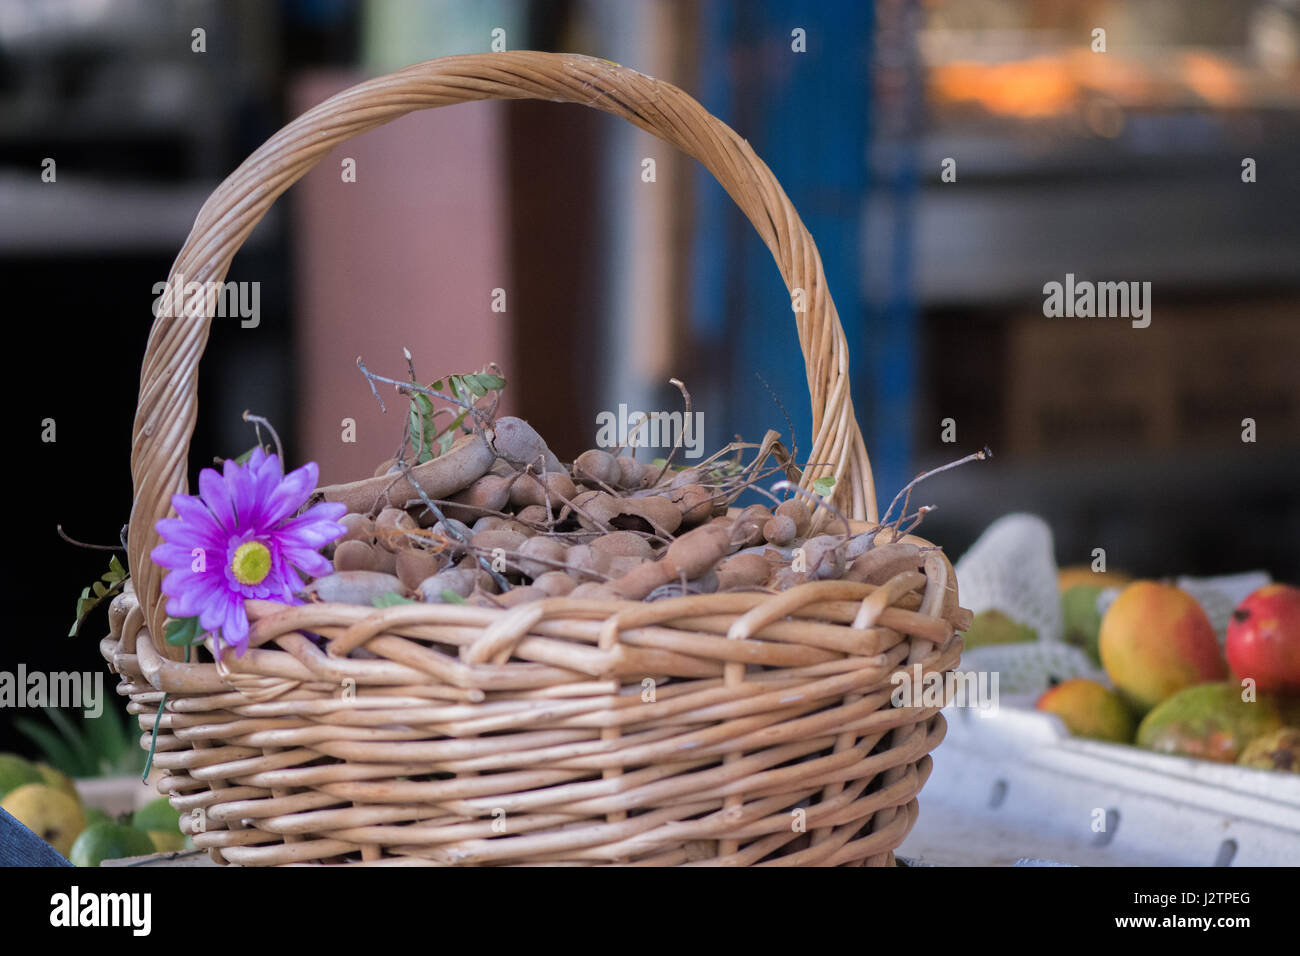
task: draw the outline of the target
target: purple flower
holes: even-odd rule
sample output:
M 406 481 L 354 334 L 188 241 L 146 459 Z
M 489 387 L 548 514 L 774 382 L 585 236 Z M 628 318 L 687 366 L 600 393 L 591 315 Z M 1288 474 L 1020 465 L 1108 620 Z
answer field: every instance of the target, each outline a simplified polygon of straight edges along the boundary
M 285 476 L 279 458 L 255 448 L 244 466 L 226 459 L 223 474 L 209 468 L 199 473 L 199 496 L 175 494 L 171 503 L 179 518 L 160 519 L 155 526 L 165 541 L 149 555 L 156 565 L 171 569 L 162 582 L 162 593 L 168 597 L 167 612 L 174 619 L 198 617 L 201 628 L 242 654 L 247 646 L 250 625 L 243 605 L 246 599 L 268 599 L 296 605 L 302 584 L 297 569 L 315 577 L 330 573 L 332 565 L 318 550 L 346 532 L 338 520 L 347 510 L 342 503 L 320 503 L 293 517 L 315 489 L 319 467 L 311 462 Z

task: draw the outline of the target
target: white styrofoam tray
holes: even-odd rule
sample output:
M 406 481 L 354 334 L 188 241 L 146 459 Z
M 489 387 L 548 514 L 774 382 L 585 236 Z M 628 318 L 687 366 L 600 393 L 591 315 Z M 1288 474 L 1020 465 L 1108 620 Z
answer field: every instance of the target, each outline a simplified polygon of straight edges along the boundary
M 1056 716 L 1031 709 L 1031 702 L 1003 697 L 999 710 L 987 717 L 974 708 L 947 707 L 948 735 L 934 753 L 934 770 L 921 795 L 919 820 L 897 854 L 925 865 L 1012 865 L 1024 858 L 1098 866 L 1163 865 L 1300 865 L 1300 774 L 1258 770 L 1148 752 L 1134 747 L 1073 738 Z

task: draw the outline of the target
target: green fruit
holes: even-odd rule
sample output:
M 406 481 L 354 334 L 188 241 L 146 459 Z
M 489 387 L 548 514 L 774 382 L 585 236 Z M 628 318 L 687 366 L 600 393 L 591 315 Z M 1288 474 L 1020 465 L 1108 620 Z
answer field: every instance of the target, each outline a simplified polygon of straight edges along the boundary
M 84 811 L 85 813 L 87 827 L 93 826 L 99 823 L 110 823 L 115 822 L 114 818 L 105 811 L 97 807 L 86 807 Z
M 35 766 L 25 759 L 15 754 L 3 753 L 0 757 L 0 800 L 4 799 L 10 792 L 24 785 L 45 782 L 42 776 Z
M 70 777 L 45 763 L 36 763 L 35 768 L 46 785 L 63 792 L 76 799 L 80 802 L 81 797 Z
M 1136 721 L 1129 707 L 1116 692 L 1095 681 L 1080 678 L 1068 680 L 1053 687 L 1043 694 L 1036 703 L 1035 708 L 1058 715 L 1072 735 L 1120 743 L 1129 743 L 1133 738 Z
M 1239 765 L 1255 768 L 1300 773 L 1300 727 L 1284 727 L 1276 731 L 1257 737 L 1246 746 L 1238 760 Z
M 132 817 L 130 825 L 144 831 L 180 832 L 179 823 L 179 812 L 174 809 L 166 796 L 155 800 L 135 811 Z
M 1097 608 L 1098 598 L 1103 589 L 1094 585 L 1080 584 L 1070 588 L 1062 594 L 1064 629 L 1064 638 L 1066 642 L 1083 648 L 1095 664 L 1101 665 L 1098 644 L 1102 617 Z
M 101 822 L 85 829 L 77 838 L 71 849 L 69 859 L 74 865 L 88 867 L 99 866 L 103 861 L 156 853 L 153 842 L 147 833 L 130 826 L 109 822 Z
M 1032 628 L 1016 621 L 997 609 L 988 609 L 975 615 L 972 624 L 963 634 L 966 649 L 987 645 L 1028 642 L 1032 642 L 1038 640 L 1038 633 Z
M 147 831 L 153 845 L 155 852 L 163 853 L 183 850 L 186 846 L 186 837 L 178 831 Z
M 1254 701 L 1242 701 L 1240 686 L 1231 681 L 1196 685 L 1177 692 L 1149 712 L 1138 728 L 1137 745 L 1160 753 L 1176 754 L 1229 763 L 1236 762 L 1250 741 L 1281 728 L 1282 720 L 1276 700 L 1263 695 Z
M 85 814 L 78 800 L 59 790 L 40 783 L 30 783 L 11 791 L 0 805 L 7 812 L 64 856 L 68 855 L 78 834 L 85 828 Z

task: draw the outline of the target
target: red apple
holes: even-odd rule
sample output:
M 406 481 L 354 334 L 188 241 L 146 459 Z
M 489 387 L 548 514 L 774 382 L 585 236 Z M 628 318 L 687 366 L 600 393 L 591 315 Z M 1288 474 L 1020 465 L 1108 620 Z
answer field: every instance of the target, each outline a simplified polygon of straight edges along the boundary
M 1283 584 L 1270 584 L 1255 591 L 1242 602 L 1234 612 L 1226 633 L 1226 656 L 1232 671 L 1240 678 L 1253 678 L 1260 691 L 1300 692 L 1300 588 Z

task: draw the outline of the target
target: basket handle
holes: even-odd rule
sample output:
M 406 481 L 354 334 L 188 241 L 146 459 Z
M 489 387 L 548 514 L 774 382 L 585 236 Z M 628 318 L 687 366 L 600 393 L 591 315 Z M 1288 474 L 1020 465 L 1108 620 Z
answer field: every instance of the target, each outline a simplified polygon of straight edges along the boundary
M 486 99 L 539 99 L 583 104 L 621 117 L 700 160 L 748 217 L 770 250 L 789 290 L 802 289 L 806 311 L 794 313 L 811 397 L 814 436 L 803 486 L 828 473 L 836 478 L 833 502 L 849 517 L 876 521 L 877 510 L 870 464 L 850 399 L 847 345 L 814 242 L 772 173 L 743 139 L 679 88 L 606 60 L 579 55 L 516 51 L 437 58 L 360 84 L 330 98 L 289 123 L 246 159 L 207 199 L 169 275 L 167 298 L 178 274 L 187 282 L 223 282 L 233 256 L 275 200 L 340 142 L 416 110 Z M 209 334 L 211 314 L 171 314 L 165 307 L 153 323 L 144 357 L 132 449 L 133 504 L 127 544 L 130 566 L 151 632 L 160 636 L 166 616 L 160 590 L 163 573 L 147 557 L 160 540 L 154 522 L 170 513 L 170 496 L 187 488 L 187 456 L 195 424 L 198 364 Z

